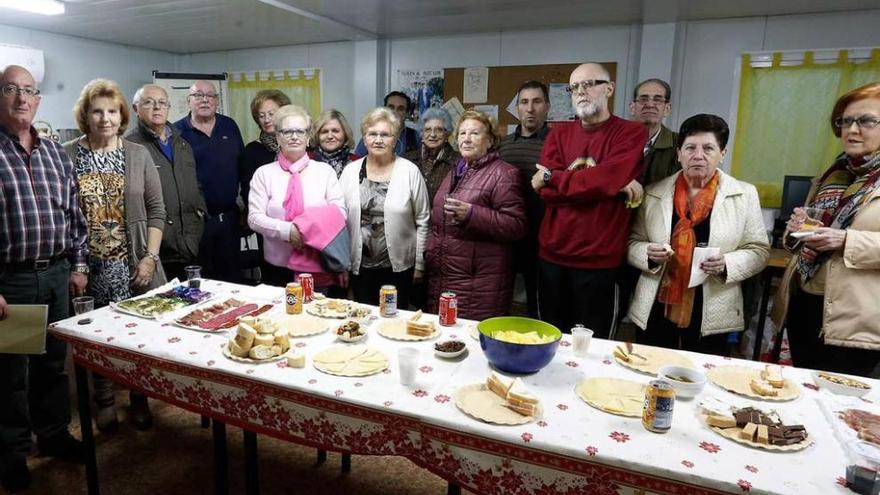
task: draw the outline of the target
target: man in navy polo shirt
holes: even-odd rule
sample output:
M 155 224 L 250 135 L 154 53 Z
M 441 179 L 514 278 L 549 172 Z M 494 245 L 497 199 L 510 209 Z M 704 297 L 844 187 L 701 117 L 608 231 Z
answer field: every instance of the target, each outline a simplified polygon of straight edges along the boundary
M 238 199 L 239 187 L 238 164 L 244 145 L 240 130 L 233 119 L 217 113 L 218 94 L 213 82 L 201 80 L 195 82 L 190 88 L 187 100 L 190 110 L 190 114 L 175 123 L 183 138 L 191 145 L 196 162 L 198 180 L 201 184 L 208 210 L 200 251 L 204 276 L 234 283 L 240 279 L 239 265 L 240 243 Z

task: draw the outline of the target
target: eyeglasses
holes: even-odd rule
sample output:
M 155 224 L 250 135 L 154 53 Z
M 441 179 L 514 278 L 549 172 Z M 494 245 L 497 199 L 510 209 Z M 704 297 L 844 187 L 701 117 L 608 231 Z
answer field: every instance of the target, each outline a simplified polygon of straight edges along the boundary
M 383 141 L 389 140 L 395 137 L 391 133 L 383 132 L 369 132 L 365 134 L 367 139 L 373 141 L 380 139 Z
M 438 127 L 436 128 L 424 128 L 422 132 L 423 132 L 424 135 L 442 135 L 446 134 L 446 130 L 443 128 Z
M 308 130 L 304 129 L 294 128 L 290 128 L 288 129 L 282 129 L 277 131 L 280 136 L 286 139 L 298 138 L 300 139 L 306 136 Z
M 650 103 L 661 104 L 668 103 L 668 99 L 662 96 L 657 95 L 650 97 L 647 95 L 639 95 L 634 101 L 640 104 L 644 105 Z
M 586 80 L 579 82 L 569 84 L 565 89 L 569 93 L 576 93 L 582 90 L 586 91 L 600 85 L 607 84 L 611 81 L 605 80 L 600 80 L 596 79 L 594 80 Z
M 860 129 L 872 129 L 880 125 L 880 118 L 869 116 L 862 116 L 857 118 L 847 117 L 835 119 L 833 123 L 834 127 L 839 130 L 848 129 L 855 123 Z
M 18 95 L 29 97 L 36 97 L 40 95 L 40 90 L 35 88 L 25 87 L 24 88 L 16 86 L 15 84 L 7 84 L 2 87 L 2 94 L 7 97 L 11 97 L 17 94 Z
M 194 93 L 190 93 L 189 96 L 197 100 L 211 100 L 215 99 L 219 96 L 218 95 L 213 93 L 205 93 L 198 92 Z
M 153 107 L 161 109 L 170 108 L 171 104 L 165 100 L 155 100 L 148 98 L 143 100 L 138 104 L 146 108 L 153 108 Z

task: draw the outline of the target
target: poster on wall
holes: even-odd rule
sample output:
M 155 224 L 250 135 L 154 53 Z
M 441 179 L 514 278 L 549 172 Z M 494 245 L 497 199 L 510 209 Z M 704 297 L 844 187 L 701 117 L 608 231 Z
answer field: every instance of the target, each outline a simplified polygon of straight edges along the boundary
M 229 115 L 227 99 L 228 89 L 226 73 L 219 74 L 166 73 L 153 70 L 153 83 L 166 89 L 172 106 L 169 110 L 168 121 L 172 123 L 186 116 L 189 112 L 187 100 L 190 86 L 197 80 L 205 80 L 213 82 L 218 92 L 218 103 L 217 112 L 225 115 Z
M 397 71 L 397 82 L 396 87 L 400 91 L 405 93 L 413 100 L 413 109 L 409 118 L 416 123 L 420 116 L 426 109 L 443 105 L 444 86 L 443 69 L 408 69 Z
M 548 122 L 569 121 L 575 119 L 575 113 L 572 107 L 571 100 L 571 96 L 566 89 L 569 84 L 561 83 L 552 83 L 548 86 L 551 104 L 547 119 Z

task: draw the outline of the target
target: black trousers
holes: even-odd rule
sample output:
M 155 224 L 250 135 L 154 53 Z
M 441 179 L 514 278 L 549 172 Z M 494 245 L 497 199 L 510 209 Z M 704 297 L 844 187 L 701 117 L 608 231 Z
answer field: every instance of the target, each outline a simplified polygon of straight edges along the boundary
M 272 286 L 283 287 L 288 283 L 298 281 L 295 272 L 285 267 L 275 266 L 264 261 L 260 266 L 261 278 L 261 283 Z M 328 287 L 314 287 L 316 291 L 321 292 L 328 297 L 333 298 L 347 298 L 347 290 L 335 285 Z
M 615 282 L 615 269 L 578 269 L 560 266 L 542 259 L 539 262 L 540 275 L 538 292 L 540 315 L 541 319 L 556 326 L 564 333 L 569 333 L 571 328 L 578 323 L 593 330 L 597 338 L 608 338 L 616 324 L 618 308 L 617 288 Z
M 70 417 L 68 377 L 65 371 L 66 343 L 48 333 L 46 340 L 46 354 L 39 355 L 0 354 L 0 462 L 6 462 L 12 459 L 23 460 L 31 450 L 32 444 L 31 431 L 35 433 L 40 442 L 67 433 Z M 44 271 L 5 269 L 0 265 L 0 293 L 9 304 L 48 304 L 48 319 L 50 323 L 66 318 L 69 314 L 69 282 L 70 266 L 67 261 L 58 261 Z
M 200 245 L 200 257 L 202 268 L 203 277 L 234 283 L 240 282 L 241 277 L 239 260 L 241 249 L 238 221 L 238 212 L 234 210 L 222 215 L 208 215 L 205 221 L 204 233 Z
M 880 361 L 880 351 L 827 345 L 820 333 L 822 326 L 822 314 L 824 297 L 815 295 L 796 289 L 790 301 L 786 325 L 793 364 L 798 367 L 808 368 L 876 378 Z
M 539 313 L 538 308 L 538 280 L 539 276 L 537 239 L 529 237 L 516 243 L 514 249 L 514 259 L 515 273 L 519 273 L 523 276 L 527 299 L 527 311 L 529 316 L 533 318 L 538 318 Z
M 352 287 L 355 300 L 361 303 L 375 305 L 379 305 L 379 293 L 382 285 L 394 285 L 398 291 L 398 309 L 404 309 L 408 307 L 412 290 L 412 281 L 414 273 L 414 268 L 395 273 L 391 268 L 379 268 L 375 269 L 361 268 L 357 276 L 352 276 Z
M 694 303 L 694 308 L 689 328 L 680 328 L 664 316 L 665 306 L 661 303 L 655 302 L 648 320 L 647 327 L 644 331 L 638 329 L 636 337 L 638 343 L 652 346 L 683 350 L 723 356 L 729 356 L 728 333 L 724 333 L 707 336 L 702 336 L 701 332 L 702 320 L 702 308 L 703 304 L 702 291 L 698 289 Z

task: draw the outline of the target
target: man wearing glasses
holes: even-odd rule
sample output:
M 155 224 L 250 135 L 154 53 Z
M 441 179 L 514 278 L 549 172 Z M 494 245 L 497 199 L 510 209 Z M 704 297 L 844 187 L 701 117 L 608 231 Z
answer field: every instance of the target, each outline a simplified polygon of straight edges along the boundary
M 631 211 L 618 195 L 640 174 L 647 133 L 644 125 L 611 115 L 607 102 L 615 90 L 609 73 L 601 64 L 587 63 L 579 66 L 572 72 L 568 89 L 578 120 L 553 126 L 545 141 L 538 170 L 532 178 L 532 185 L 545 203 L 545 212 L 539 235 L 539 308 L 541 318 L 567 332 L 577 323 L 583 324 L 605 339 L 612 333 L 617 320 L 618 300 L 615 280 L 617 268 L 625 261 Z
M 200 254 L 205 276 L 229 282 L 237 282 L 240 278 L 239 266 L 240 244 L 238 197 L 239 189 L 239 162 L 244 146 L 240 130 L 233 119 L 217 113 L 218 94 L 214 84 L 200 79 L 191 86 L 187 100 L 190 111 L 188 115 L 175 123 L 183 138 L 191 145 L 196 162 L 198 180 L 201 185 L 207 207 L 207 215 L 200 250 Z
M 392 91 L 385 96 L 384 101 L 384 106 L 392 111 L 397 116 L 400 121 L 401 129 L 396 141 L 394 152 L 396 155 L 400 156 L 409 151 L 421 149 L 421 142 L 419 134 L 416 130 L 406 126 L 407 117 L 414 107 L 411 98 L 405 93 L 398 91 Z M 363 138 L 358 143 L 355 150 L 355 154 L 362 157 L 367 155 L 367 150 Z
M 26 304 L 48 305 L 48 322 L 54 322 L 68 317 L 69 293 L 77 297 L 86 290 L 88 268 L 87 225 L 79 204 L 74 166 L 60 145 L 49 139 L 40 138 L 32 124 L 41 100 L 34 78 L 24 67 L 8 66 L 0 72 L 0 319 L 5 319 L 18 309 L 9 305 Z M 82 445 L 69 434 L 70 410 L 68 378 L 65 372 L 66 344 L 49 333 L 45 342 L 45 355 L 0 354 L 0 480 L 7 491 L 14 492 L 25 489 L 30 485 L 31 479 L 26 460 L 32 445 L 31 433 L 36 433 L 40 453 L 65 460 L 82 462 Z
M 144 146 L 148 149 L 159 173 L 166 210 L 166 224 L 162 240 L 160 255 L 168 279 L 176 278 L 186 280 L 185 266 L 198 264 L 199 246 L 204 231 L 204 217 L 207 211 L 204 198 L 196 174 L 196 164 L 192 149 L 179 130 L 168 123 L 170 101 L 163 87 L 148 83 L 135 93 L 132 106 L 138 116 L 137 126 L 127 131 L 126 139 Z
M 645 167 L 643 173 L 639 179 L 641 186 L 645 187 L 671 175 L 680 170 L 675 146 L 677 134 L 664 126 L 663 121 L 669 114 L 671 110 L 670 98 L 671 94 L 671 89 L 668 83 L 660 79 L 647 79 L 637 85 L 633 93 L 633 100 L 628 107 L 634 120 L 643 123 L 648 131 L 649 138 L 643 151 Z

